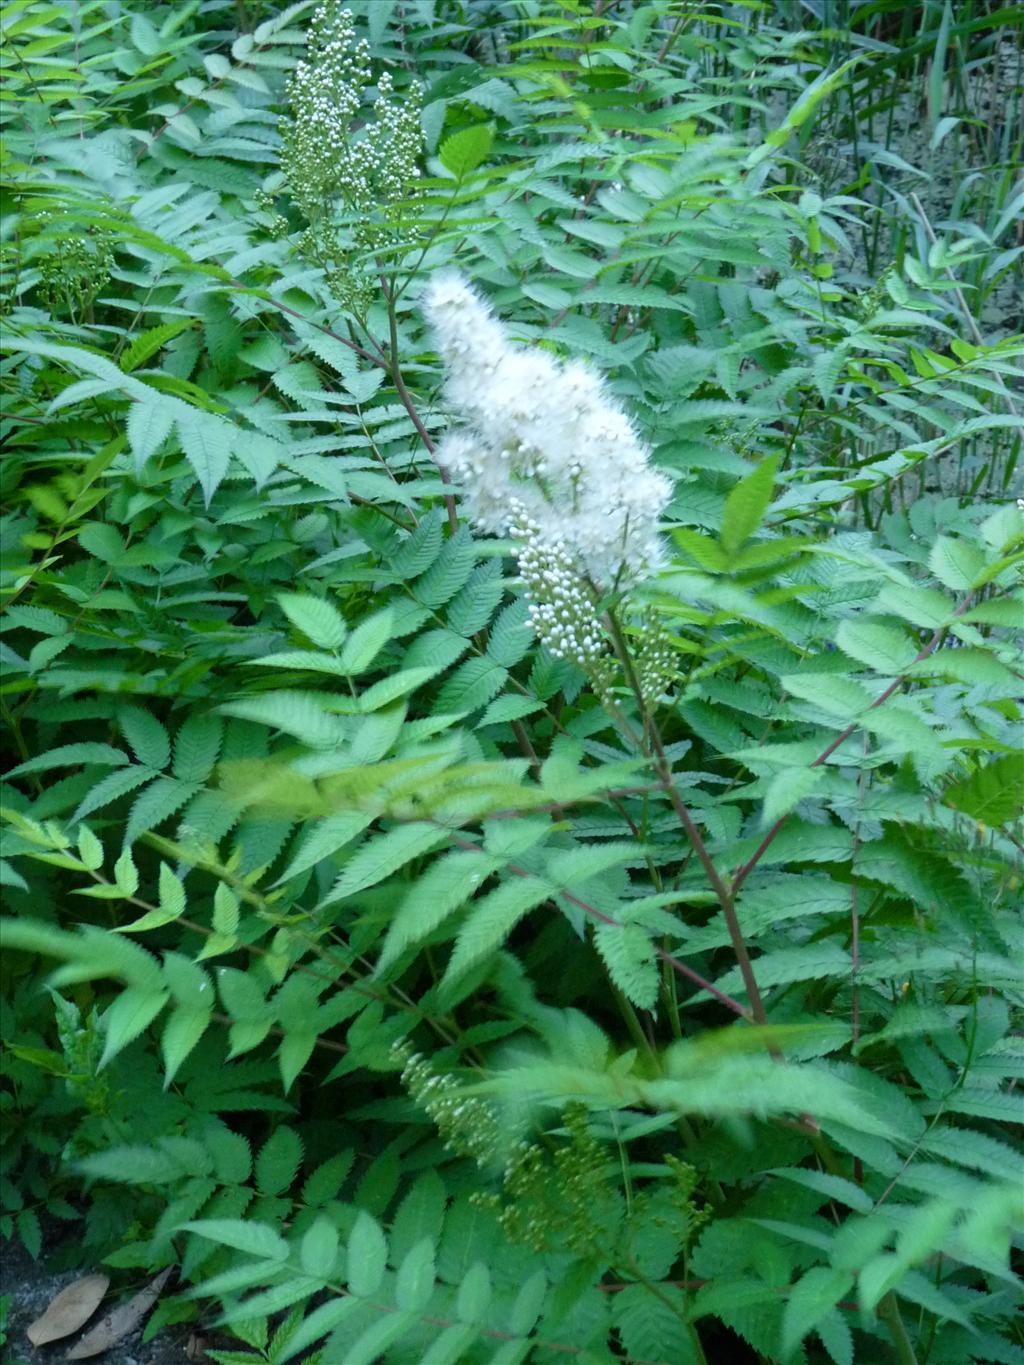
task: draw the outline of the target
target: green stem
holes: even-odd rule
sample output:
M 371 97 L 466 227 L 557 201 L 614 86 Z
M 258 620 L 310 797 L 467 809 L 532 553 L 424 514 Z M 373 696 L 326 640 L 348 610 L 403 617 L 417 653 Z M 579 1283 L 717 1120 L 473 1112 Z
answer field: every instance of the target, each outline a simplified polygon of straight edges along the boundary
M 695 1359 L 698 1365 L 708 1365 L 707 1358 L 704 1352 L 698 1331 L 694 1323 L 688 1322 L 687 1324 L 689 1331 Z
M 917 1358 L 901 1315 L 895 1294 L 891 1291 L 883 1297 L 878 1307 L 879 1316 L 886 1324 L 893 1342 L 897 1359 L 901 1365 L 918 1365 Z
M 621 1016 L 633 1042 L 640 1054 L 645 1057 L 652 1069 L 652 1076 L 656 1077 L 661 1074 L 658 1057 L 644 1031 L 635 1007 L 622 991 L 609 978 L 609 984 Z
M 678 1041 L 682 1039 L 681 1019 L 676 988 L 675 978 L 667 963 L 662 962 L 662 998 L 665 1003 L 671 1031 L 674 1039 Z

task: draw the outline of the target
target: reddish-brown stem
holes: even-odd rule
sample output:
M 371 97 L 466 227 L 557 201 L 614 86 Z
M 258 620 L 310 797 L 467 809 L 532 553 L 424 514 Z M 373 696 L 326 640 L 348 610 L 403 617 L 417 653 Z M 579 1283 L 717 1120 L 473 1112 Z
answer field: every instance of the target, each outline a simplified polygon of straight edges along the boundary
M 400 399 L 415 427 L 425 447 L 434 459 L 442 481 L 447 487 L 451 482 L 449 472 L 436 458 L 436 445 L 425 426 L 402 376 L 399 359 L 399 344 L 396 308 L 394 299 L 385 279 L 380 277 L 381 286 L 388 306 L 389 328 L 389 355 L 384 363 L 393 382 Z M 444 498 L 450 528 L 453 534 L 458 530 L 458 517 L 454 497 L 449 493 L 445 493 Z
M 717 999 L 734 1013 L 748 1020 L 752 1017 L 751 1012 L 687 965 L 657 946 L 654 950 L 659 959 L 671 966 L 674 970 Z M 560 893 L 570 903 L 576 906 L 593 919 L 605 924 L 617 926 L 619 922 L 572 893 L 564 890 Z M 458 847 L 471 852 L 481 852 L 479 845 L 454 834 L 451 841 Z M 513 876 L 526 877 L 533 875 L 526 869 L 518 865 L 509 863 L 506 868 Z
M 374 343 L 375 351 L 370 351 L 326 325 L 314 321 L 298 310 L 268 294 L 250 289 L 241 281 L 232 278 L 229 283 L 232 287 L 251 293 L 255 292 L 277 310 L 299 320 L 342 344 L 369 363 L 378 366 L 387 372 L 426 450 L 433 458 L 436 451 L 436 444 L 425 426 L 401 373 L 398 355 L 397 319 L 390 290 L 383 278 L 381 282 L 389 312 L 390 340 L 388 353 Z M 444 498 L 449 525 L 453 533 L 458 529 L 458 518 L 454 496 L 446 493 Z M 451 481 L 448 470 L 434 459 L 443 483 L 448 486 Z
M 369 363 L 379 366 L 386 370 L 390 370 L 387 358 L 381 350 L 378 354 L 372 353 L 347 337 L 325 325 L 317 322 L 307 316 L 300 311 L 262 291 L 254 288 L 237 279 L 231 279 L 227 282 L 233 287 L 245 292 L 258 294 L 263 300 L 279 311 L 293 317 L 344 345 Z
M 658 728 L 652 717 L 649 728 L 656 755 L 656 766 L 664 784 L 670 801 L 693 847 L 719 902 L 750 1004 L 750 1012 L 755 1022 L 762 1025 L 767 1023 L 767 1017 L 736 910 L 733 897 L 714 864 L 701 835 L 674 782 Z
M 734 898 L 714 864 L 698 828 L 675 783 L 658 725 L 645 702 L 642 689 L 620 626 L 614 612 L 608 611 L 607 621 L 612 641 L 640 710 L 653 752 L 654 764 L 674 810 L 703 868 L 720 906 L 750 1005 L 749 1016 L 759 1025 L 767 1024 L 767 1017 L 735 907 Z
M 540 774 L 542 763 L 525 728 L 519 720 L 511 720 L 510 725 L 518 745 L 522 753 L 536 773 Z M 561 807 L 553 802 L 551 810 L 561 811 Z
M 344 1055 L 350 1051 L 347 1045 L 318 1036 L 314 1043 L 314 1047 Z M 218 1012 L 214 1012 L 210 1017 L 215 1022 L 227 1026 L 232 1025 L 236 1022 L 230 1015 Z M 285 1030 L 279 1026 L 272 1025 L 268 1031 L 271 1036 L 283 1038 L 287 1036 Z
M 732 892 L 734 896 L 780 832 L 789 814 L 782 816 L 775 822 L 749 860 L 738 868 L 732 879 Z M 822 766 L 847 739 L 862 726 L 859 717 L 835 737 L 809 766 L 813 769 Z M 942 640 L 949 626 L 943 625 L 937 629 L 915 657 L 911 666 L 920 662 L 930 656 Z M 865 714 L 879 707 L 893 695 L 905 683 L 907 675 L 902 673 L 865 710 Z M 968 608 L 974 595 L 969 594 L 955 609 L 952 615 L 955 619 Z

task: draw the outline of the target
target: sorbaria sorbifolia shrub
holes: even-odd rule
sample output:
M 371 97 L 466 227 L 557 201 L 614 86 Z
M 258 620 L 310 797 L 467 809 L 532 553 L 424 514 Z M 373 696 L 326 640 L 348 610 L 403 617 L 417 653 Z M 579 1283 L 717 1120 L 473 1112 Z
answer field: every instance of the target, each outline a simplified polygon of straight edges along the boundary
M 540 0 L 372 0 L 320 7 L 30 4 L 5 16 L 2 718 L 6 729 L 1 1230 L 31 1251 L 108 1269 L 123 1291 L 172 1266 L 151 1330 L 196 1322 L 220 1365 L 496 1365 L 565 1359 L 645 1365 L 961 1365 L 1019 1359 L 1021 988 L 1021 349 L 998 305 L 1020 282 L 1019 116 L 1005 55 L 1012 19 L 992 5 L 860 8 L 841 32 L 800 8 Z M 890 138 L 904 93 L 929 126 L 918 171 Z M 980 80 L 1006 92 L 1006 129 L 974 115 Z M 946 156 L 959 167 L 950 205 L 927 174 Z

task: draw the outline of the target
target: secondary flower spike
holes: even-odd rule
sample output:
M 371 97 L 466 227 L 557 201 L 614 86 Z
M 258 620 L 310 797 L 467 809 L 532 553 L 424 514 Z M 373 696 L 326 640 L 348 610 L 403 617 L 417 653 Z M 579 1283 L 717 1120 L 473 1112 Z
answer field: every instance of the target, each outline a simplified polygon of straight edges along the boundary
M 466 510 L 481 528 L 501 534 L 525 518 L 541 541 L 561 545 L 598 586 L 606 587 L 644 577 L 662 562 L 657 526 L 672 488 L 668 480 L 650 467 L 648 451 L 626 414 L 606 393 L 599 377 L 577 361 L 563 364 L 542 350 L 514 345 L 486 303 L 457 273 L 442 273 L 429 282 L 422 302 L 446 366 L 446 396 L 461 422 L 442 441 L 437 458 L 461 481 Z

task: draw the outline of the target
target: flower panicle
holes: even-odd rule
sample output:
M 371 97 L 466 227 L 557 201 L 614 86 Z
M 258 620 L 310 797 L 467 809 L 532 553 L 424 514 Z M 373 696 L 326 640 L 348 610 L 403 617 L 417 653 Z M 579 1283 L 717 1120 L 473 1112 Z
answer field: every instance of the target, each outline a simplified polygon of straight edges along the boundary
M 370 118 L 365 108 L 374 79 L 369 42 L 358 37 L 352 11 L 335 0 L 326 0 L 313 12 L 305 57 L 298 62 L 287 84 L 288 113 L 282 120 L 282 167 L 292 198 L 309 225 L 298 238 L 300 249 L 324 270 L 330 292 L 359 315 L 373 298 L 375 271 L 365 263 L 394 237 L 405 200 L 415 195 L 425 143 L 420 117 L 422 87 L 413 80 L 399 93 L 389 70 L 378 73 Z M 287 219 L 275 224 L 279 232 L 287 232 Z
M 434 331 L 446 371 L 446 395 L 460 422 L 445 437 L 438 457 L 462 483 L 466 510 L 481 528 L 502 534 L 521 524 L 532 542 L 549 548 L 602 590 L 627 584 L 653 572 L 662 561 L 657 525 L 670 493 L 669 481 L 650 466 L 649 453 L 628 416 L 606 391 L 600 377 L 580 362 L 561 363 L 546 351 L 516 346 L 490 308 L 458 273 L 445 271 L 432 278 L 423 297 L 424 311 Z

